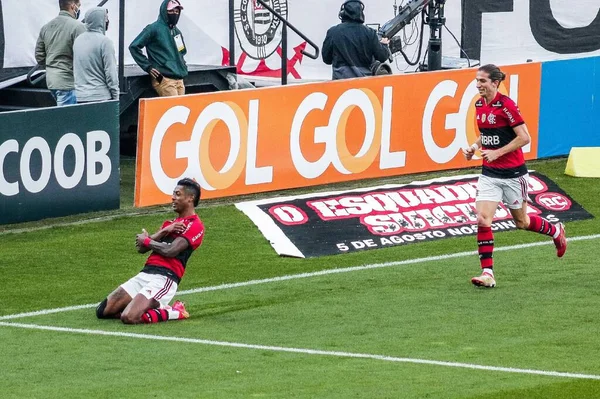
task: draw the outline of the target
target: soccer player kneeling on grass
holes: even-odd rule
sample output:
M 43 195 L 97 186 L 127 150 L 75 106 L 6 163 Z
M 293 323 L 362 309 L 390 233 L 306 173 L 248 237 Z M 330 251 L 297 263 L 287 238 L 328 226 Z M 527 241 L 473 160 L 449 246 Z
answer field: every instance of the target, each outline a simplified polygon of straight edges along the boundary
M 463 152 L 467 160 L 471 159 L 480 147 L 483 160 L 482 174 L 479 179 L 477 188 L 476 207 L 478 223 L 477 242 L 482 274 L 471 279 L 473 285 L 491 288 L 496 285 L 493 269 L 494 236 L 491 227 L 494 215 L 501 200 L 509 209 L 517 227 L 552 237 L 559 257 L 563 256 L 567 247 L 564 224 L 560 223 L 555 225 L 536 215 L 527 215 L 528 185 L 529 175 L 521 148 L 531 142 L 528 130 L 518 108 L 513 100 L 497 91 L 500 84 L 506 77 L 497 66 L 489 64 L 479 68 L 476 77 L 476 84 L 481 97 L 475 104 L 477 124 L 481 134 L 475 143 Z
M 172 206 L 177 215 L 176 219 L 164 222 L 160 230 L 150 236 L 145 230 L 136 236 L 135 244 L 139 254 L 152 251 L 141 272 L 114 290 L 96 309 L 97 317 L 101 319 L 119 318 L 123 323 L 130 324 L 163 322 L 161 321 L 186 319 L 190 316 L 182 302 L 176 301 L 171 307 L 169 304 L 176 292 L 179 283 L 185 271 L 186 264 L 195 249 L 201 245 L 204 237 L 204 225 L 195 212 L 200 198 L 200 186 L 194 180 L 186 178 L 179 181 L 173 192 L 172 199 Z

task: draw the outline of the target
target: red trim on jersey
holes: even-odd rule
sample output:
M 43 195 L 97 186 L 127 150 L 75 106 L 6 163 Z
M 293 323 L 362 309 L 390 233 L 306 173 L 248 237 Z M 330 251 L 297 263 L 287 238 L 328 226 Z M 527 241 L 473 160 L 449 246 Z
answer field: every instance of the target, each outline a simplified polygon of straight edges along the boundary
M 165 257 L 153 251 L 146 261 L 146 266 L 153 266 L 164 267 L 172 271 L 181 279 L 185 272 L 185 267 L 189 258 L 194 250 L 200 246 L 204 237 L 204 226 L 202 222 L 196 214 L 188 217 L 163 222 L 162 228 L 167 226 L 176 222 L 182 222 L 187 226 L 183 233 L 179 234 L 172 233 L 161 239 L 161 242 L 172 243 L 177 237 L 182 237 L 188 241 L 188 247 L 177 256 L 172 258 Z
M 503 147 L 512 141 L 516 136 L 514 128 L 525 123 L 519 109 L 512 99 L 498 92 L 494 98 L 490 103 L 486 103 L 485 98 L 481 97 L 476 103 L 476 112 L 477 124 L 481 134 L 481 147 L 483 150 L 490 149 L 498 149 Z M 483 167 L 502 170 L 507 169 L 518 171 L 520 168 L 525 165 L 525 161 L 522 149 L 520 148 L 504 155 L 491 163 L 483 158 Z

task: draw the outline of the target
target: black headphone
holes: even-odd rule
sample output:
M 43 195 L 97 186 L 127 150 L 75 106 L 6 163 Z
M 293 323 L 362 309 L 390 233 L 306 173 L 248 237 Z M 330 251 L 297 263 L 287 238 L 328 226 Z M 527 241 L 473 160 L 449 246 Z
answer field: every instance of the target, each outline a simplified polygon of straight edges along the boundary
M 338 17 L 341 21 L 343 17 L 346 12 L 345 8 L 346 4 L 354 2 L 360 3 L 361 8 L 363 15 L 364 13 L 365 6 L 364 3 L 360 0 L 347 0 L 341 5 Z

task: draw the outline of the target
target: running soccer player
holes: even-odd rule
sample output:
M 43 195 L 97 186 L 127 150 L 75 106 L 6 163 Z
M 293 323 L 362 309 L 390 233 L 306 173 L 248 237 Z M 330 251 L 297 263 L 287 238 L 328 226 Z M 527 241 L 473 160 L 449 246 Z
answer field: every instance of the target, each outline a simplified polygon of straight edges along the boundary
M 136 249 L 141 253 L 152 251 L 143 268 L 138 274 L 114 290 L 96 309 L 96 314 L 99 319 L 119 318 L 124 324 L 151 323 L 189 318 L 184 304 L 177 300 L 171 307 L 169 304 L 176 292 L 181 279 L 184 274 L 187 262 L 195 249 L 201 245 L 204 237 L 204 226 L 195 211 L 200 198 L 200 186 L 194 180 L 186 178 L 179 181 L 173 192 L 172 199 L 172 206 L 177 215 L 177 219 L 165 221 L 160 230 L 150 236 L 145 230 L 136 236 Z
M 496 286 L 493 268 L 494 237 L 491 227 L 494 215 L 501 200 L 509 209 L 517 227 L 552 237 L 559 257 L 563 256 L 567 248 L 564 224 L 554 224 L 536 215 L 527 215 L 528 187 L 529 174 L 524 159 L 522 148 L 530 142 L 530 136 L 526 125 L 515 102 L 498 91 L 499 86 L 506 76 L 496 65 L 488 64 L 479 68 L 476 77 L 476 82 L 481 98 L 475 103 L 477 124 L 481 135 L 468 149 L 463 149 L 464 157 L 469 161 L 480 147 L 483 160 L 482 173 L 478 181 L 476 204 L 478 226 L 477 241 L 482 274 L 471 279 L 472 285 L 491 288 Z

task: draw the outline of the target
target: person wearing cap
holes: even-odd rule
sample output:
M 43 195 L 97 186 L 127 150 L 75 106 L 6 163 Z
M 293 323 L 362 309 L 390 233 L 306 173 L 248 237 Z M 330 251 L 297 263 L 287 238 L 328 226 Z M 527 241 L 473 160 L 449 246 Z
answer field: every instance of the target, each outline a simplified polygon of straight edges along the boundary
M 147 26 L 143 30 L 133 41 L 129 47 L 132 57 L 140 67 L 150 75 L 153 87 L 159 96 L 176 96 L 185 94 L 185 88 L 183 80 L 188 74 L 188 70 L 184 57 L 187 51 L 182 32 L 176 27 L 183 9 L 179 0 L 164 0 L 161 5 L 158 20 Z M 146 55 L 142 51 L 145 47 Z

